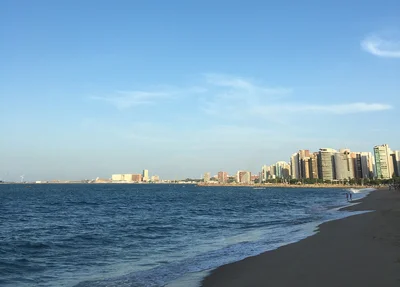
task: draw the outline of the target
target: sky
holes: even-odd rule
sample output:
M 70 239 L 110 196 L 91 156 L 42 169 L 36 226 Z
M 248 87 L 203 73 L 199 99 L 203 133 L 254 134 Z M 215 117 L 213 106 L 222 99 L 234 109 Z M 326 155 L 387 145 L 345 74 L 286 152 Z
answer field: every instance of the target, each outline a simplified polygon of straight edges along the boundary
M 400 93 L 400 1 L 370 0 L 301 1 L 155 0 L 56 0 L 1 0 L 0 9 L 0 180 L 18 180 L 22 174 L 26 180 L 108 178 L 115 173 L 140 173 L 144 168 L 164 179 L 199 177 L 206 172 L 226 171 L 232 175 L 238 170 L 260 171 L 262 165 L 284 160 L 300 149 L 315 151 L 322 147 L 349 148 L 354 151 L 371 151 L 374 145 L 388 143 L 392 149 L 400 149 L 399 119 Z

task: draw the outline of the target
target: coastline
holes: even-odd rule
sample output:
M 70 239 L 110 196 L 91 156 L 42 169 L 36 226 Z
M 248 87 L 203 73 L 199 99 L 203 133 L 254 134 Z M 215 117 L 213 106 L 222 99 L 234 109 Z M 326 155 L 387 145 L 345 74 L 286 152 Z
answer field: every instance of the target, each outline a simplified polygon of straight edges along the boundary
M 376 186 L 371 186 L 373 185 L 368 186 L 364 185 L 355 185 L 333 184 L 290 184 L 280 183 L 272 184 L 274 183 L 268 184 L 231 184 L 211 183 L 198 183 L 197 186 L 206 187 L 242 187 L 265 188 L 330 188 L 347 189 L 351 188 L 360 189 L 373 188 L 378 189 L 382 187 Z
M 351 211 L 373 211 L 344 218 L 324 223 L 319 226 L 317 233 L 298 242 L 283 246 L 275 250 L 270 251 L 229 264 L 218 267 L 202 280 L 202 287 L 225 286 L 311 286 L 399 286 L 400 274 L 400 192 L 381 189 L 372 192 L 362 199 L 352 202 L 357 204 L 341 208 L 340 210 Z

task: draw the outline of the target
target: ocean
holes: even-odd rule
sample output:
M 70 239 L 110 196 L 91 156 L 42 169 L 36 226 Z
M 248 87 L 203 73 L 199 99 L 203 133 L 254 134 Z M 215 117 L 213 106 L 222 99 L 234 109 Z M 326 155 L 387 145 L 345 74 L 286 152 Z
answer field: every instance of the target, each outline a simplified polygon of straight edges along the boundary
M 125 286 L 140 287 L 144 286 L 197 287 L 207 272 L 221 265 L 235 261 L 300 240 L 314 233 L 319 223 L 348 216 L 355 213 L 338 211 L 338 207 L 348 205 L 344 189 L 271 188 L 257 189 L 249 187 L 199 187 L 191 185 L 145 184 L 42 184 L 30 185 L 18 184 L 12 185 L 2 184 L 0 190 L 0 286 Z M 364 196 L 368 191 L 353 190 L 353 200 Z

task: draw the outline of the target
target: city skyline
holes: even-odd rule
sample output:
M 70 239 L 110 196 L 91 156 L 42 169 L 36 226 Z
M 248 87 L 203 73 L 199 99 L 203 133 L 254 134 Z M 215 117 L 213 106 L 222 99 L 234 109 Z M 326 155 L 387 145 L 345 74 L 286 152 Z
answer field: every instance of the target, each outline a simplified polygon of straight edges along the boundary
M 334 146 L 369 152 L 377 141 L 394 145 L 400 141 L 400 135 L 391 130 L 399 121 L 400 25 L 398 1 L 354 1 L 327 1 L 320 5 L 291 2 L 266 3 L 258 1 L 194 1 L 190 3 L 171 1 L 153 3 L 146 1 L 36 1 L 22 5 L 17 0 L 0 2 L 0 62 L 0 107 L 0 178 L 19 182 L 21 174 L 28 180 L 69 179 L 107 177 L 116 172 L 130 172 L 147 168 L 163 178 L 197 177 L 211 166 L 215 172 L 225 170 L 231 174 L 243 169 L 257 172 L 266 161 L 275 162 L 286 159 L 301 146 L 316 151 L 321 147 Z

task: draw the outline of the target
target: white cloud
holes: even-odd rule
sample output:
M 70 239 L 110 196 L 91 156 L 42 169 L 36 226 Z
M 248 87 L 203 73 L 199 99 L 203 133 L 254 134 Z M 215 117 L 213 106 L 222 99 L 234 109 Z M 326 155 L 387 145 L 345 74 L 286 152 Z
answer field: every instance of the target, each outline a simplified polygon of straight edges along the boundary
M 366 112 L 372 112 L 388 110 L 393 108 L 391 105 L 375 103 L 370 104 L 366 103 L 349 103 L 347 104 L 319 105 L 306 105 L 300 104 L 298 105 L 294 104 L 280 105 L 264 106 L 254 107 L 253 112 L 259 115 L 270 115 L 276 112 L 283 113 L 281 112 L 300 113 L 318 113 L 341 114 L 350 114 Z
M 104 101 L 109 103 L 120 109 L 124 109 L 131 108 L 143 105 L 150 105 L 155 104 L 161 101 L 189 99 L 198 101 L 198 109 L 208 116 L 224 118 L 228 120 L 257 120 L 261 118 L 268 118 L 275 123 L 286 124 L 290 121 L 290 114 L 295 113 L 305 113 L 309 114 L 324 113 L 340 115 L 341 114 L 348 114 L 383 111 L 393 108 L 391 105 L 380 103 L 353 102 L 336 104 L 304 104 L 304 101 L 297 104 L 297 99 L 291 100 L 290 97 L 293 93 L 292 88 L 280 87 L 270 87 L 258 84 L 249 79 L 221 74 L 205 74 L 201 80 L 200 85 L 187 88 L 171 87 L 159 88 L 159 91 L 118 91 L 113 96 L 105 97 L 92 97 L 92 99 Z M 285 117 L 278 117 L 275 115 L 285 113 Z
M 159 88 L 158 91 L 116 91 L 113 95 L 104 97 L 96 96 L 91 97 L 92 100 L 97 100 L 107 102 L 111 104 L 119 109 L 126 109 L 144 105 L 151 105 L 156 104 L 161 101 L 172 100 L 176 99 L 183 95 L 190 95 L 206 93 L 207 87 L 195 86 L 187 88 L 180 88 L 167 86 Z
M 162 92 L 157 92 L 135 91 L 130 92 L 124 91 L 118 91 L 115 96 L 103 97 L 96 97 L 98 96 L 90 97 L 94 100 L 99 100 L 104 101 L 110 103 L 120 109 L 124 109 L 134 107 L 141 105 L 145 105 L 154 104 L 157 100 L 168 99 L 172 97 L 172 93 Z
M 242 90 L 246 90 L 249 92 L 256 92 L 268 95 L 285 95 L 290 94 L 293 90 L 286 88 L 272 88 L 260 86 L 255 84 L 251 81 L 242 77 L 238 77 L 220 74 L 205 74 L 206 82 L 212 86 L 219 87 L 224 87 L 234 89 Z
M 366 51 L 376 56 L 382 57 L 395 58 L 400 58 L 400 38 L 396 39 L 390 37 L 384 38 L 380 36 L 374 35 L 366 38 L 361 42 L 361 47 Z
M 202 101 L 201 106 L 202 111 L 211 116 L 215 116 L 232 119 L 252 120 L 256 120 L 260 118 L 267 118 L 273 122 L 282 125 L 288 125 L 290 121 L 290 114 L 297 113 L 307 113 L 308 115 L 317 113 L 342 114 L 350 114 L 368 112 L 384 111 L 393 108 L 389 104 L 356 102 L 336 104 L 310 104 L 298 103 L 290 100 L 293 90 L 289 88 L 271 88 L 255 84 L 254 82 L 240 77 L 234 77 L 216 74 L 206 74 L 206 81 L 212 86 L 218 87 L 212 97 Z M 284 117 L 280 116 L 284 113 Z

